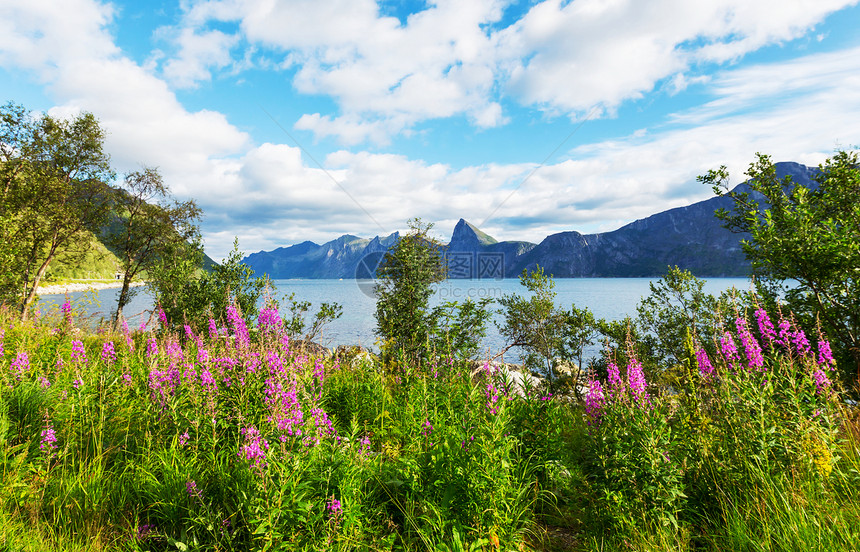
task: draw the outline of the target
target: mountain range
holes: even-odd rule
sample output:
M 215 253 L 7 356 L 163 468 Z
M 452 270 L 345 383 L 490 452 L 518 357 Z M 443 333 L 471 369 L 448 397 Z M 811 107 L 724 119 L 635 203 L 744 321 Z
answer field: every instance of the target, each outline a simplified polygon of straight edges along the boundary
M 731 210 L 734 201 L 727 197 L 715 197 L 689 205 L 661 212 L 609 232 L 590 234 L 568 231 L 550 235 L 537 244 L 524 241 L 497 241 L 464 219 L 460 219 L 446 248 L 449 278 L 486 278 L 517 277 L 525 270 L 534 270 L 538 265 L 555 277 L 652 277 L 664 275 L 670 265 L 685 269 L 700 277 L 747 276 L 750 268 L 739 244 L 743 236 L 724 229 L 713 213 L 719 208 Z M 369 239 L 346 235 L 321 245 L 308 241 L 294 245 L 248 255 L 243 261 L 259 276 L 267 274 L 274 279 L 305 278 L 353 278 L 377 264 L 385 252 L 401 237 L 396 232 L 387 236 Z M 779 178 L 790 176 L 793 181 L 810 188 L 817 186 L 812 177 L 817 170 L 797 163 L 783 162 L 775 164 Z M 735 191 L 749 191 L 747 183 L 736 186 Z

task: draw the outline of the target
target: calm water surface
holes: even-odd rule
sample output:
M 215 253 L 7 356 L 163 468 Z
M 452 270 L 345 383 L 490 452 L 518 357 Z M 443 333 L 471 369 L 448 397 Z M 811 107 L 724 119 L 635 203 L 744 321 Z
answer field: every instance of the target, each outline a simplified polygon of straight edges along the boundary
M 368 286 L 352 280 L 309 280 L 273 280 L 276 290 L 274 297 L 284 303 L 284 297 L 294 292 L 297 299 L 312 302 L 312 314 L 321 302 L 336 302 L 343 306 L 343 317 L 328 325 L 319 341 L 330 347 L 345 344 L 358 344 L 375 349 L 375 300 L 366 294 Z M 629 314 L 634 316 L 637 303 L 650 293 L 649 283 L 658 279 L 638 278 L 577 278 L 555 280 L 556 304 L 567 309 L 573 304 L 581 308 L 586 306 L 599 318 L 618 320 Z M 485 298 L 496 299 L 508 294 L 526 292 L 517 279 L 499 280 L 448 280 L 437 285 L 431 304 L 435 306 L 444 302 Z M 95 292 L 82 292 L 69 294 L 76 307 L 96 319 L 108 317 L 119 293 L 118 288 Z M 130 325 L 137 326 L 148 320 L 152 305 L 152 299 L 143 287 L 125 311 Z M 706 281 L 705 292 L 716 294 L 733 287 L 743 290 L 749 289 L 750 281 L 744 278 L 713 278 Z M 497 352 L 504 345 L 494 325 L 490 323 L 484 347 Z M 55 307 L 65 299 L 63 295 L 47 295 L 42 297 L 39 308 L 44 311 Z

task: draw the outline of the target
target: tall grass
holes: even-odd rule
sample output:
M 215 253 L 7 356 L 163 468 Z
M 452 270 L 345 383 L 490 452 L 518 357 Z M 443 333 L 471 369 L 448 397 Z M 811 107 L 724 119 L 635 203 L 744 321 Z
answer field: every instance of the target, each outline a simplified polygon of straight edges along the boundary
M 690 344 L 683 386 L 673 390 L 649 386 L 633 354 L 625 367 L 610 364 L 609 380 L 591 382 L 586 404 L 548 394 L 544 389 L 512 385 L 509 375 L 488 366 L 478 370 L 448 358 L 433 358 L 425 365 L 382 365 L 373 354 L 360 353 L 338 358 L 313 358 L 292 344 L 277 313 L 267 312 L 253 328 L 231 307 L 228 326 L 140 332 L 84 334 L 65 311 L 25 325 L 3 312 L 0 366 L 0 550 L 525 550 L 529 549 L 744 550 L 851 550 L 860 539 L 860 466 L 856 414 L 843 409 L 838 390 L 826 382 L 831 366 L 816 348 L 804 349 L 797 329 L 787 322 L 781 335 L 740 316 L 735 329 L 717 331 L 715 339 Z

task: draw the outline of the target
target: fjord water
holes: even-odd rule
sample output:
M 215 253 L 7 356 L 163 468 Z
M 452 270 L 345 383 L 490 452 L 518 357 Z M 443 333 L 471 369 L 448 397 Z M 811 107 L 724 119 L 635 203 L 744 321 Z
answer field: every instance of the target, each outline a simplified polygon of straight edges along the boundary
M 337 302 L 343 307 L 343 316 L 327 326 L 318 341 L 330 347 L 356 344 L 375 349 L 375 301 L 369 292 L 372 284 L 350 280 L 330 280 L 305 279 L 301 280 L 272 280 L 275 289 L 270 294 L 282 304 L 282 314 L 286 313 L 284 297 L 294 293 L 297 300 L 312 302 L 311 316 L 322 302 Z M 588 307 L 596 317 L 617 320 L 627 315 L 635 316 L 637 304 L 650 293 L 649 284 L 658 278 L 571 278 L 555 280 L 556 304 L 566 309 L 571 306 Z M 482 298 L 497 299 L 507 294 L 526 294 L 518 279 L 488 280 L 447 280 L 437 285 L 430 304 L 435 305 L 451 301 L 478 300 Z M 100 317 L 108 317 L 115 304 L 119 289 L 108 289 L 97 292 L 83 292 L 68 294 L 77 308 L 96 320 Z M 152 299 L 143 287 L 125 310 L 130 326 L 135 327 L 148 320 L 152 304 Z M 743 278 L 712 278 L 706 280 L 705 291 L 716 295 L 733 287 L 743 291 L 750 288 L 750 280 Z M 492 321 L 483 348 L 493 354 L 504 346 Z M 45 295 L 41 301 L 43 311 L 64 301 L 64 295 Z

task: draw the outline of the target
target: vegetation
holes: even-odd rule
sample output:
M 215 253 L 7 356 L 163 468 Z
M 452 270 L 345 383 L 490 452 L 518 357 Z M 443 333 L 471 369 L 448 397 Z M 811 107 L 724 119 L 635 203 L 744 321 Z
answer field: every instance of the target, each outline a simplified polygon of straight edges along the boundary
M 810 189 L 792 182 L 789 176 L 779 180 L 774 164 L 769 157 L 760 154 L 747 171 L 749 191 L 728 191 L 728 171 L 723 167 L 700 178 L 713 187 L 716 194 L 731 197 L 734 201 L 733 211 L 720 210 L 717 214 L 727 228 L 750 235 L 742 243 L 744 251 L 751 263 L 759 294 L 772 305 L 781 297 L 805 327 L 814 327 L 817 323 L 833 341 L 834 351 L 847 376 L 853 372 L 860 384 L 860 160 L 856 151 L 841 151 L 821 165 L 814 177 L 817 187 Z
M 180 202 L 170 199 L 170 193 L 157 170 L 152 167 L 126 174 L 124 188 L 116 190 L 112 197 L 113 219 L 104 233 L 104 243 L 119 256 L 122 285 L 113 318 L 114 328 L 119 330 L 123 321 L 123 309 L 130 301 L 135 291 L 131 284 L 144 270 L 151 269 L 160 263 L 175 262 L 171 254 L 189 243 L 199 241 L 199 230 L 196 223 L 202 213 L 193 201 Z
M 355 350 L 342 358 L 304 348 L 297 337 L 312 338 L 324 323 L 340 315 L 339 306 L 325 303 L 308 324 L 309 304 L 289 296 L 286 316 L 242 261 L 238 246 L 212 273 L 200 273 L 203 254 L 195 235 L 193 205 L 169 224 L 158 224 L 169 205 L 140 219 L 155 226 L 141 232 L 133 201 L 114 211 L 117 241 L 128 272 L 146 268 L 160 305 L 158 328 L 134 331 L 119 323 L 87 335 L 72 303 L 33 322 L 26 317 L 31 291 L 60 253 L 72 256 L 93 223 L 105 224 L 101 210 L 85 211 L 82 195 L 105 185 L 100 133 L 91 114 L 67 122 L 35 117 L 12 105 L 3 108 L 0 227 L 4 241 L 0 318 L 0 550 L 437 550 L 854 550 L 860 538 L 860 413 L 846 401 L 838 363 L 854 357 L 856 315 L 857 157 L 841 153 L 821 168 L 818 191 L 786 187 L 790 182 L 775 181 L 764 158 L 750 171 L 767 204 L 734 192 L 736 210 L 719 214 L 730 227 L 749 233 L 745 248 L 762 283 L 757 294 L 735 292 L 712 298 L 691 274 L 674 269 L 654 285 L 633 319 L 599 321 L 586 309 L 556 306 L 552 278 L 539 269 L 520 278 L 529 296 L 509 295 L 500 300 L 500 333 L 525 353 L 527 370 L 540 380 L 486 362 L 477 371 L 473 363 L 489 317 L 487 302 L 427 306 L 433 285 L 444 277 L 441 249 L 420 222 L 390 250 L 379 269 L 377 331 L 384 340 L 380 356 Z M 157 172 L 132 173 L 129 200 L 145 195 Z M 78 140 L 92 167 L 69 170 L 63 163 Z M 42 185 L 55 212 L 42 211 L 27 192 Z M 163 240 L 152 253 L 121 245 L 148 239 Z M 584 364 L 586 348 L 603 342 L 605 354 Z M 719 185 L 727 175 L 719 170 L 702 179 Z M 797 289 L 775 287 L 790 277 L 801 282 Z
M 34 117 L 22 107 L 10 103 L 0 108 L 0 240 L 4 245 L 0 260 L 0 301 L 14 303 L 25 320 L 36 295 L 36 289 L 53 261 L 61 254 L 69 261 L 87 253 L 90 242 L 89 230 L 98 227 L 108 214 L 109 205 L 104 183 L 113 178 L 108 156 L 103 150 L 104 132 L 92 114 L 84 113 L 70 120 L 61 120 L 48 115 Z

